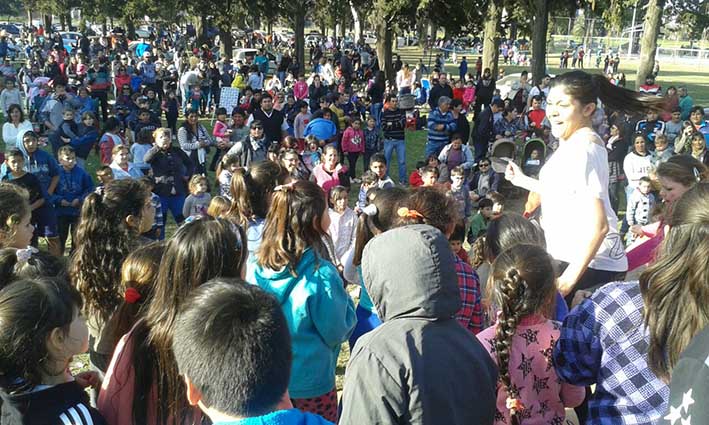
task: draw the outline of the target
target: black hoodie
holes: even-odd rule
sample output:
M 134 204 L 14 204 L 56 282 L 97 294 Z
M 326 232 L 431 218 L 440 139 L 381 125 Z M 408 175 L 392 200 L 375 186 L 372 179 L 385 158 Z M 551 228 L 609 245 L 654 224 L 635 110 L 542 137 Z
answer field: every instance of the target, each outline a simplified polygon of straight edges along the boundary
M 364 284 L 384 324 L 357 340 L 346 371 L 340 424 L 407 424 L 492 425 L 495 412 L 497 371 L 490 357 L 477 339 L 454 319 L 461 304 L 453 255 L 446 237 L 435 228 L 425 225 L 414 225 L 391 230 L 372 239 L 364 249 L 362 269 Z
M 79 384 L 74 381 L 57 385 L 42 390 L 15 394 L 8 394 L 2 391 L 2 415 L 0 419 L 0 425 L 102 425 L 106 423 L 102 416 L 94 408 L 90 407 L 88 395 Z

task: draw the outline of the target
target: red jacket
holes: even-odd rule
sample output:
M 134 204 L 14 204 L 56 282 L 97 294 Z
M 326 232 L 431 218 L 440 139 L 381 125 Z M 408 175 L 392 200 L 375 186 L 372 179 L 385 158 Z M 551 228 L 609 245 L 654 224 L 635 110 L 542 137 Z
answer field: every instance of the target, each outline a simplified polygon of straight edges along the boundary
M 409 184 L 413 187 L 418 187 L 423 185 L 423 182 L 421 176 L 418 171 L 419 170 L 414 170 L 411 174 L 409 180 Z

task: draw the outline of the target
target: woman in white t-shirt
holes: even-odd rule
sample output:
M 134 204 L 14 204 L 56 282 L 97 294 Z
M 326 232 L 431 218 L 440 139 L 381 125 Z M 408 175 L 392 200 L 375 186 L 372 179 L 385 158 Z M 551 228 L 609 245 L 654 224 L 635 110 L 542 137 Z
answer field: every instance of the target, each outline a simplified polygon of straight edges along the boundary
M 31 122 L 25 119 L 23 111 L 20 105 L 13 104 L 8 107 L 8 121 L 3 125 L 2 132 L 2 138 L 7 148 L 15 148 L 17 141 L 17 135 L 29 131 L 33 131 L 33 126 Z
M 559 290 L 570 302 L 576 290 L 592 288 L 601 284 L 622 278 L 627 269 L 627 260 L 623 243 L 617 229 L 618 220 L 610 204 L 608 186 L 609 176 L 607 154 L 603 141 L 592 127 L 592 119 L 599 99 L 608 109 L 631 112 L 638 112 L 662 108 L 662 102 L 656 98 L 614 86 L 601 75 L 591 75 L 579 70 L 559 75 L 552 83 L 547 102 L 547 117 L 551 124 L 552 135 L 560 140 L 559 148 L 541 169 L 539 180 L 527 177 L 515 163 L 509 163 L 505 175 L 513 184 L 540 194 L 542 210 L 541 222 L 546 236 L 548 252 L 556 259 L 568 264 L 558 281 Z

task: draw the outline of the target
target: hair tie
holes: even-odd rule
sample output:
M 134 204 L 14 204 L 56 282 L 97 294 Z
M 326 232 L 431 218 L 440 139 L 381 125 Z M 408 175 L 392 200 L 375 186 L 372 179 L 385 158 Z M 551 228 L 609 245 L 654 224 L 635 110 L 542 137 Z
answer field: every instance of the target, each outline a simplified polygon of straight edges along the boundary
M 695 178 L 698 183 L 701 182 L 701 174 L 698 168 L 694 166 L 692 167 L 693 173 Z
M 411 210 L 405 207 L 402 207 L 397 210 L 397 213 L 400 217 L 405 218 L 414 218 L 423 219 L 425 218 L 422 214 L 415 210 Z
M 130 287 L 126 289 L 124 296 L 125 301 L 129 304 L 133 304 L 135 303 L 142 298 L 141 294 L 134 288 Z
M 521 400 L 517 398 L 513 398 L 509 397 L 506 400 L 506 407 L 510 412 L 511 414 L 515 414 L 520 412 L 524 410 L 526 408 L 525 407 Z
M 16 252 L 17 263 L 16 266 L 27 262 L 31 259 L 32 255 L 38 253 L 39 251 L 37 248 L 30 246 L 24 249 L 18 249 Z
M 291 183 L 276 186 L 273 190 L 275 192 L 282 191 L 287 192 L 293 189 L 295 182 L 296 184 L 296 179 L 290 182 Z
M 369 204 L 364 208 L 362 209 L 362 213 L 366 215 L 371 217 L 377 215 L 378 211 L 377 207 L 373 204 Z

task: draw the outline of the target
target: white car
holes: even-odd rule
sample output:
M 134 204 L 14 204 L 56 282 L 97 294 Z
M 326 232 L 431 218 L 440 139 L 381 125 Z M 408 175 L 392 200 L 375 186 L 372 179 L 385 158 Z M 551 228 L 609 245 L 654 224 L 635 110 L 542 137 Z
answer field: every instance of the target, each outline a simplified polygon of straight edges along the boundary
M 321 34 L 317 33 L 310 33 L 305 36 L 305 41 L 306 45 L 318 45 L 322 43 L 324 38 Z
M 258 49 L 248 48 L 239 48 L 233 50 L 232 56 L 233 60 L 240 61 L 244 64 L 253 63 L 253 60 L 258 53 Z M 276 57 L 273 53 L 266 51 L 266 55 L 268 59 L 268 75 L 275 75 L 277 68 Z
M 510 74 L 497 81 L 496 82 L 496 88 L 500 90 L 500 95 L 503 100 L 508 98 L 512 98 L 516 92 L 513 92 L 512 88 L 513 84 L 517 83 L 520 79 L 521 73 L 513 73 L 515 74 Z M 533 77 L 531 73 L 528 74 L 528 80 L 531 87 L 533 84 Z M 550 74 L 553 79 L 554 75 Z

